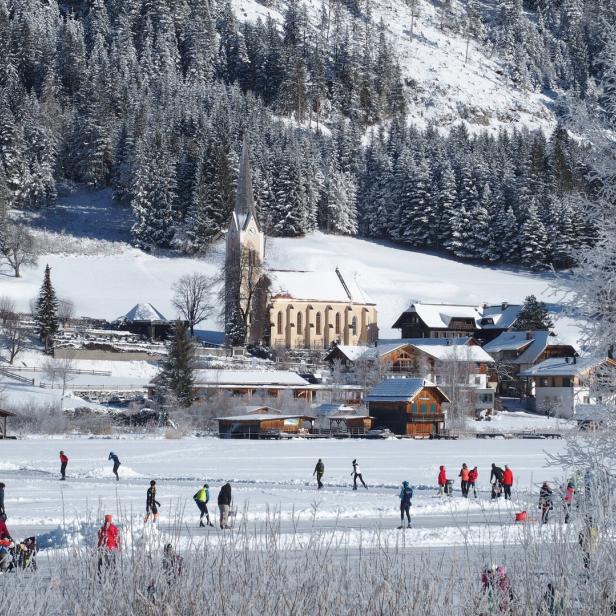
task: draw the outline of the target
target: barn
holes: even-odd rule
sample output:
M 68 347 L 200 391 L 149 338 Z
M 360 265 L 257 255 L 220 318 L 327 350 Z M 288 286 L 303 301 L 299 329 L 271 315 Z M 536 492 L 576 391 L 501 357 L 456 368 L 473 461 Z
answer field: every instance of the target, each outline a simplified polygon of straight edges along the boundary
M 282 411 L 265 406 L 247 407 L 248 412 L 244 414 L 218 418 L 219 426 L 219 437 L 224 438 L 247 438 L 251 439 L 268 438 L 279 438 L 283 435 L 297 434 L 309 431 L 312 427 L 315 418 L 299 414 L 289 414 Z
M 421 437 L 433 437 L 442 433 L 445 426 L 445 415 L 443 404 L 451 402 L 442 390 L 431 382 L 421 378 L 393 378 L 384 380 L 375 386 L 366 397 L 370 416 L 374 418 L 373 425 L 378 428 L 387 428 L 396 434 Z

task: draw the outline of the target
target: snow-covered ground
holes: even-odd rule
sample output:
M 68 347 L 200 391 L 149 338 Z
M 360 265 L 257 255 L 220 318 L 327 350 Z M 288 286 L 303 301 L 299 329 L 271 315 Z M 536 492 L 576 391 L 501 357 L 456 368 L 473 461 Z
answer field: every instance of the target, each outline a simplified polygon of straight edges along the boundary
M 414 523 L 408 542 L 416 547 L 441 546 L 485 541 L 487 535 L 508 537 L 507 541 L 517 542 L 517 534 L 511 528 L 515 511 L 528 508 L 534 517 L 538 487 L 543 480 L 562 479 L 562 470 L 546 466 L 545 451 L 555 453 L 564 447 L 561 441 L 488 441 L 479 443 L 475 440 L 445 441 L 339 441 L 329 440 L 257 441 L 232 441 L 196 438 L 180 440 L 127 437 L 118 439 L 52 438 L 0 442 L 0 480 L 6 484 L 6 503 L 9 527 L 18 538 L 31 532 L 42 534 L 57 528 L 96 522 L 104 512 L 113 512 L 123 524 L 140 519 L 144 512 L 146 491 L 150 479 L 157 479 L 162 529 L 181 515 L 190 529 L 196 526 L 196 509 L 191 497 L 204 480 L 210 484 L 214 503 L 222 482 L 231 481 L 238 518 L 248 522 L 251 527 L 259 527 L 275 512 L 283 523 L 283 534 L 305 531 L 308 537 L 313 526 L 332 529 L 353 540 L 378 527 L 393 533 L 399 519 L 398 492 L 400 482 L 406 478 L 416 487 L 412 511 Z M 479 499 L 462 499 L 458 489 L 452 499 L 435 495 L 438 466 L 443 463 L 458 488 L 457 475 L 462 462 L 479 466 Z M 509 464 L 515 474 L 514 502 L 490 502 L 488 492 L 490 463 Z M 369 489 L 351 490 L 351 460 L 357 458 Z M 318 457 L 325 462 L 325 488 L 317 492 L 312 474 Z M 58 453 L 62 448 L 70 458 L 67 482 L 58 482 Z M 120 483 L 114 480 L 107 457 L 111 449 L 121 458 Z M 470 526 L 462 533 L 460 525 Z

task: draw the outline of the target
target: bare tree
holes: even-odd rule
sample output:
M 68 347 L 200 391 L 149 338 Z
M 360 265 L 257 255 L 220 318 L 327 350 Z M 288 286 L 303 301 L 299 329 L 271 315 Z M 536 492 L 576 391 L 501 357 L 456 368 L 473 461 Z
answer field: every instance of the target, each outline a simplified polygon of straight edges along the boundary
M 15 277 L 20 277 L 20 268 L 23 266 L 33 266 L 37 264 L 38 250 L 35 239 L 28 229 L 21 225 L 13 224 L 9 224 L 3 237 L 0 246 L 0 252 L 4 258 L 13 269 Z
M 14 317 L 16 308 L 15 303 L 10 297 L 6 296 L 0 296 L 0 322 L 3 324 L 9 319 Z
M 443 389 L 451 401 L 449 416 L 451 425 L 461 425 L 467 417 L 472 416 L 474 411 L 474 391 L 476 387 L 470 382 L 479 371 L 475 363 L 470 359 L 471 347 L 460 345 L 452 345 L 449 349 L 447 358 L 443 360 L 437 360 L 434 365 L 434 379 Z
M 61 324 L 63 328 L 74 318 L 75 314 L 75 306 L 73 301 L 69 299 L 58 299 L 57 315 L 58 319 Z
M 54 387 L 56 381 L 60 382 L 62 391 L 60 404 L 62 410 L 64 396 L 69 382 L 74 380 L 74 369 L 75 371 L 74 359 L 70 353 L 61 358 L 48 358 L 43 365 L 44 374 L 51 380 L 51 386 Z
M 197 273 L 183 275 L 173 286 L 174 294 L 172 302 L 181 317 L 188 323 L 191 337 L 194 337 L 194 326 L 209 317 L 213 313 L 212 292 L 216 280 L 205 275 Z
M 1 328 L 0 329 L 0 339 L 4 348 L 8 353 L 9 364 L 13 364 L 14 360 L 21 351 L 25 348 L 27 341 L 27 336 L 26 332 L 19 324 L 17 317 L 14 314 L 12 317 L 4 320 Z

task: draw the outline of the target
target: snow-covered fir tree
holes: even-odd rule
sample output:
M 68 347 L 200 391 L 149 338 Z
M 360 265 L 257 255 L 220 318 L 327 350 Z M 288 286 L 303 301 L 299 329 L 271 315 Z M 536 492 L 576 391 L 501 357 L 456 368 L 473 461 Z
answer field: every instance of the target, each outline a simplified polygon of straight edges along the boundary
M 37 325 L 39 337 L 44 344 L 45 352 L 49 353 L 53 347 L 53 340 L 58 330 L 58 318 L 57 314 L 58 306 L 58 301 L 51 280 L 51 268 L 46 264 L 43 281 L 36 304 L 36 311 L 35 318 Z

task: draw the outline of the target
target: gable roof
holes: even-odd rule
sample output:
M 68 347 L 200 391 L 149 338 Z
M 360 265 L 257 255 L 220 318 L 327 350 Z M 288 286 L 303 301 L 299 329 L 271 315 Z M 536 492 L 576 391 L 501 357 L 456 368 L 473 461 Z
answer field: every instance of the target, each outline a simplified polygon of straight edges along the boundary
M 150 303 L 141 303 L 134 306 L 125 315 L 118 317 L 117 321 L 136 322 L 168 322 L 167 318 L 161 313 Z
M 433 389 L 440 395 L 443 400 L 449 402 L 448 398 L 441 389 L 428 380 L 419 378 L 393 378 L 382 381 L 373 387 L 366 397 L 366 402 L 408 401 L 413 399 L 422 389 L 427 388 Z
M 580 357 L 550 358 L 527 370 L 520 372 L 520 376 L 534 376 L 538 377 L 547 376 L 576 376 L 584 373 L 603 364 L 607 364 L 616 367 L 616 361 L 603 357 L 598 358 L 590 356 L 588 357 Z
M 511 360 L 511 364 L 531 364 L 535 362 L 545 350 L 548 346 L 565 346 L 570 347 L 572 351 L 576 350 L 569 344 L 562 344 L 555 335 L 546 330 L 536 330 L 534 331 L 504 332 L 483 347 L 488 353 L 494 353 L 511 350 L 516 351 L 522 350 L 522 353 L 517 357 Z
M 252 422 L 258 422 L 272 420 L 302 419 L 313 420 L 314 418 L 309 416 L 296 414 L 285 414 L 278 412 L 273 413 L 269 412 L 264 412 L 262 413 L 254 413 L 250 414 L 220 417 L 216 418 L 220 421 L 224 421 L 243 422 L 247 423 Z
M 442 345 L 432 345 L 414 344 L 410 346 L 440 361 L 446 362 L 450 361 L 465 362 L 490 363 L 494 363 L 494 359 L 480 346 Z
M 326 361 L 330 359 L 333 354 L 337 351 L 341 353 L 347 360 L 352 362 L 357 360 L 374 347 L 363 346 L 341 345 L 337 345 L 329 351 L 325 356 Z
M 479 330 L 500 329 L 507 329 L 512 326 L 518 316 L 522 306 L 505 303 L 496 305 L 479 305 L 481 306 L 446 304 L 430 304 L 418 302 L 412 302 L 392 327 L 397 328 L 402 326 L 401 321 L 404 314 L 416 313 L 428 328 L 447 329 L 453 319 L 472 319 L 475 328 Z
M 309 383 L 295 372 L 278 370 L 233 370 L 199 369 L 194 371 L 194 382 L 196 386 L 200 386 L 209 385 L 213 386 L 220 385 L 235 385 L 239 386 L 266 385 L 307 386 Z
M 269 270 L 268 275 L 270 282 L 270 293 L 273 298 L 286 298 L 305 301 L 369 304 L 375 305 L 367 294 L 362 290 L 354 276 L 344 275 L 341 270 L 337 269 L 332 272 L 298 271 L 284 270 Z

